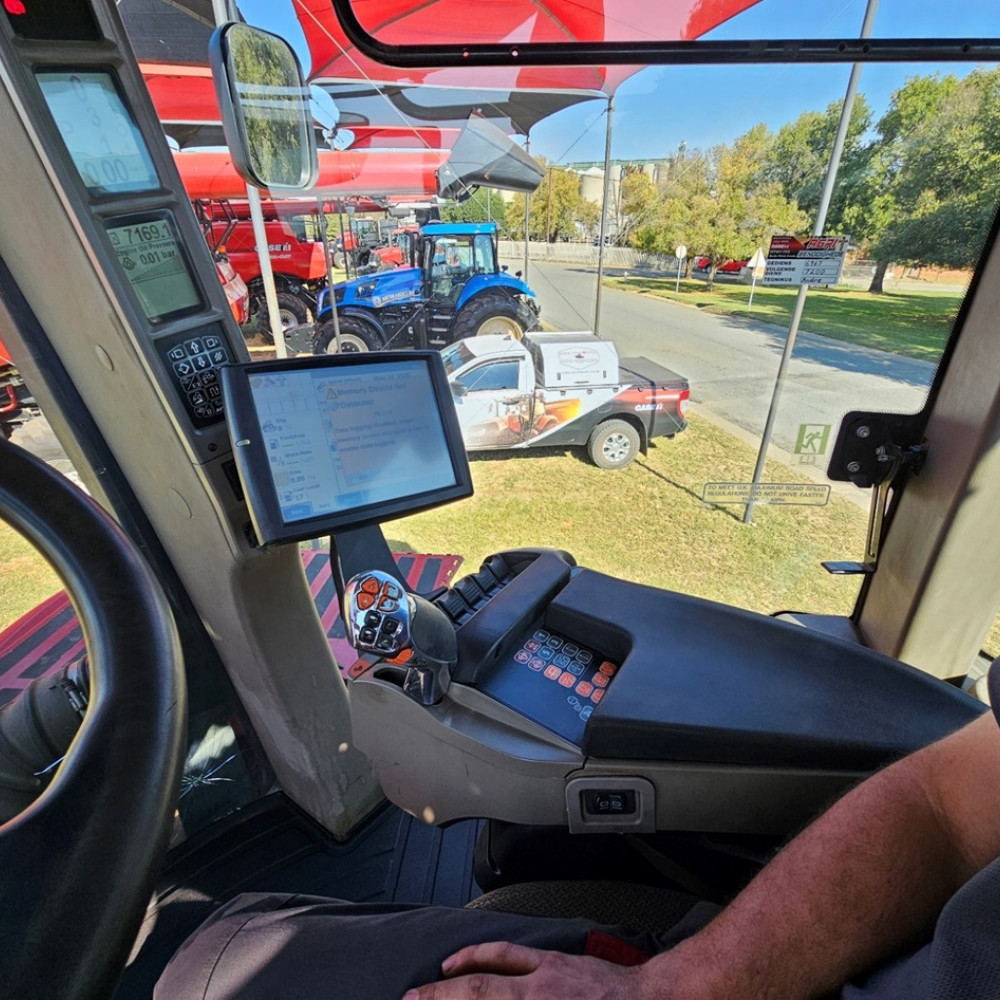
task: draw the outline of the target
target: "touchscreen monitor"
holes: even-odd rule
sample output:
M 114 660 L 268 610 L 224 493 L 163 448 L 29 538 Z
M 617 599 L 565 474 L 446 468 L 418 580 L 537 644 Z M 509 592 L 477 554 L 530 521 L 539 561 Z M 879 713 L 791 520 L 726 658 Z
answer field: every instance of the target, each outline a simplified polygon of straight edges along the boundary
M 471 477 L 449 387 L 438 351 L 418 351 L 337 355 L 246 364 L 222 369 L 222 382 L 226 414 L 238 468 L 258 538 L 263 544 L 320 537 L 337 530 L 379 522 L 471 495 Z

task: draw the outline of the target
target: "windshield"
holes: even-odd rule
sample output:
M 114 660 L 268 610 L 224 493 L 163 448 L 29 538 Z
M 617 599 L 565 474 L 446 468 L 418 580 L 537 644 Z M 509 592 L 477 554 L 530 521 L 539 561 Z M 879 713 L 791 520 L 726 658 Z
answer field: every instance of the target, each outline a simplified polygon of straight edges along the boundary
M 479 504 L 459 504 L 396 525 L 392 534 L 421 551 L 456 551 L 471 565 L 504 545 L 554 544 L 571 550 L 581 563 L 612 573 L 770 613 L 801 609 L 844 616 L 853 609 L 864 575 L 833 575 L 823 561 L 864 562 L 871 493 L 825 475 L 841 420 L 850 410 L 920 413 L 995 211 L 998 193 L 994 131 L 1000 115 L 1000 72 L 991 66 L 912 63 L 861 68 L 823 220 L 824 185 L 851 75 L 851 66 L 680 66 L 631 69 L 606 93 L 567 106 L 559 101 L 530 128 L 530 152 L 546 169 L 540 187 L 529 197 L 483 186 L 440 212 L 446 222 L 498 222 L 500 265 L 522 276 L 537 298 L 544 330 L 595 331 L 625 358 L 644 358 L 688 381 L 691 396 L 683 431 L 650 435 L 633 463 L 612 473 L 581 460 L 581 451 L 539 440 L 523 450 L 471 453 Z M 800 4 L 762 0 L 705 35 L 709 39 L 756 37 L 858 37 L 864 4 L 822 13 Z M 882 2 L 873 27 L 875 36 L 988 36 L 993 29 L 990 5 L 969 4 L 947 15 L 934 5 Z M 336 53 L 310 35 L 310 58 L 318 79 L 326 79 Z M 386 93 L 383 115 L 397 121 L 400 103 Z M 827 251 L 805 246 L 813 233 L 833 239 Z M 776 391 L 782 356 L 791 338 L 786 374 Z M 448 347 L 444 362 L 452 371 L 462 354 Z M 429 88 L 417 95 L 429 105 L 439 100 Z M 493 68 L 480 73 L 484 86 L 499 75 Z M 415 142 L 422 124 L 411 121 L 408 137 Z M 788 336 L 801 295 L 801 320 Z
M 768 613 L 806 609 L 819 614 L 850 615 L 865 574 L 832 574 L 822 562 L 864 563 L 872 492 L 826 476 L 841 420 L 850 411 L 921 412 L 996 211 L 1000 178 L 1000 70 L 992 65 L 934 62 L 869 64 L 854 73 L 850 65 L 653 66 L 598 68 L 581 89 L 575 71 L 546 71 L 547 87 L 513 94 L 505 71 L 493 67 L 465 77 L 463 86 L 401 86 L 401 72 L 344 60 L 331 10 L 300 21 L 296 3 L 255 0 L 239 5 L 246 20 L 290 37 L 314 86 L 317 128 L 328 135 L 319 187 L 297 204 L 274 202 L 267 241 L 281 283 L 279 305 L 293 350 L 313 351 L 319 292 L 327 282 L 400 265 L 405 259 L 378 222 L 403 203 L 432 207 L 445 223 L 495 223 L 500 239 L 464 233 L 429 245 L 427 263 L 448 272 L 447 308 L 458 309 L 483 277 L 524 282 L 510 302 L 534 301 L 540 313 L 512 313 L 500 329 L 466 321 L 462 334 L 560 331 L 598 338 L 615 349 L 604 379 L 560 400 L 483 403 L 480 417 L 501 423 L 513 447 L 470 451 L 477 498 L 392 524 L 392 541 L 415 552 L 450 553 L 471 571 L 493 550 L 524 545 L 558 545 L 594 569 Z M 479 186 L 438 205 L 433 173 L 455 148 L 469 112 L 476 109 L 527 148 L 544 173 L 534 193 Z M 864 3 L 828 9 L 782 0 L 733 5 L 729 20 L 701 26 L 705 40 L 788 37 L 857 38 L 863 27 Z M 935 4 L 884 0 L 875 17 L 873 37 L 987 37 L 995 32 L 995 5 L 981 1 L 946 10 Z M 247 342 L 265 358 L 272 349 L 250 225 L 241 201 L 224 249 L 251 291 Z M 612 387 L 600 413 L 634 427 L 637 443 L 625 466 L 607 469 L 594 460 L 596 422 L 571 424 L 569 412 L 588 413 L 587 398 Z M 458 343 L 442 350 L 449 374 L 473 356 Z M 362 350 L 376 343 L 370 327 L 340 331 Z M 177 160 L 213 154 L 186 148 Z M 631 29 L 654 30 L 633 16 Z
M 459 342 L 445 349 L 441 352 L 445 370 L 448 375 L 452 374 L 464 365 L 476 357 L 466 344 Z

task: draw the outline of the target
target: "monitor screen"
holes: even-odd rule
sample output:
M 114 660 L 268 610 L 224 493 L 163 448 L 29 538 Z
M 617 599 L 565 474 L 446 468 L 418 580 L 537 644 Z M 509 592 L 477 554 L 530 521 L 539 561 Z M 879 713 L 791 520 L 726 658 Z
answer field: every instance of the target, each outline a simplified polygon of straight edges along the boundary
M 321 537 L 336 530 L 379 522 L 472 494 L 471 476 L 440 355 L 434 351 L 336 355 L 254 363 L 222 369 L 225 408 L 235 455 L 258 539 L 264 544 Z
M 97 196 L 156 190 L 160 185 L 152 160 L 141 133 L 119 90 L 116 79 L 110 70 L 91 70 L 81 67 L 74 70 L 38 70 L 37 77 L 40 88 L 76 168 L 90 192 Z
M 113 218 L 105 220 L 106 230 L 122 271 L 146 316 L 153 324 L 201 310 L 203 303 L 168 211 L 161 211 Z

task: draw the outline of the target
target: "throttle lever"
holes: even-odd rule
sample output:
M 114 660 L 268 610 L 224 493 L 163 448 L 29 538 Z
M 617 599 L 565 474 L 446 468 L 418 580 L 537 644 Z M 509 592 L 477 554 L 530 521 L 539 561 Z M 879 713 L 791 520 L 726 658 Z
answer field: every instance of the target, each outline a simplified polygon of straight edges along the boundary
M 457 640 L 452 622 L 438 607 L 418 595 L 408 593 L 396 578 L 382 571 L 372 570 L 352 576 L 345 588 L 344 617 L 348 642 L 360 651 L 371 652 L 389 659 L 399 656 L 405 650 L 412 650 L 403 689 L 425 704 L 440 702 L 450 683 L 451 670 L 457 663 Z

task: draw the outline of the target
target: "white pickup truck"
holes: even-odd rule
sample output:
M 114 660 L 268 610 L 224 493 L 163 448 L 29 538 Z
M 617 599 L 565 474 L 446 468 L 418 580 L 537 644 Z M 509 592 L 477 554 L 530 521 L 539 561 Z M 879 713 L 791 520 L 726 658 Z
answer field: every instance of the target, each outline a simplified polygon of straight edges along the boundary
M 458 341 L 442 351 L 467 451 L 477 450 L 576 445 L 586 446 L 591 459 L 601 468 L 618 469 L 629 465 L 639 452 L 645 453 L 652 436 L 672 437 L 686 428 L 685 412 L 690 393 L 687 379 L 645 358 L 619 358 L 615 345 L 590 333 L 527 333 L 520 342 L 505 336 L 481 336 Z

